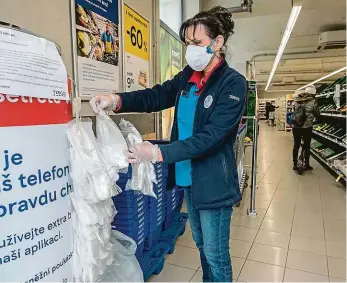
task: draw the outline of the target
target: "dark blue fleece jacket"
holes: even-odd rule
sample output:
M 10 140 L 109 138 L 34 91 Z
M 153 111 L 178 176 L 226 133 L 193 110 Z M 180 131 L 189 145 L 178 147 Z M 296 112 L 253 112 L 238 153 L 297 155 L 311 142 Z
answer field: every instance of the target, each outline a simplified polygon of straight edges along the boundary
M 168 189 L 175 185 L 175 167 L 173 163 L 190 159 L 192 163 L 192 198 L 194 207 L 198 209 L 210 209 L 231 206 L 241 200 L 236 162 L 233 147 L 241 118 L 245 113 L 247 84 L 245 79 L 240 73 L 229 67 L 225 60 L 209 78 L 198 100 L 196 108 L 193 129 L 193 134 L 190 138 L 183 140 L 178 140 L 177 116 L 177 106 L 176 108 L 170 143 L 160 147 L 164 161 L 169 167 Z M 170 108 L 178 105 L 182 94 L 190 89 L 189 79 L 193 73 L 192 69 L 188 66 L 171 80 L 167 81 L 161 85 L 157 85 L 150 89 L 125 93 L 121 93 L 122 105 L 121 112 L 155 112 Z

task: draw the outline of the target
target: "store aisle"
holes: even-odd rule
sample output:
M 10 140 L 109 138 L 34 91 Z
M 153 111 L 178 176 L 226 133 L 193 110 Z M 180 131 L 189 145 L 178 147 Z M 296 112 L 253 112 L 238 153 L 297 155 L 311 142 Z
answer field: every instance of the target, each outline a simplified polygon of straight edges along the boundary
M 252 218 L 248 216 L 246 212 L 249 205 L 249 188 L 245 193 L 241 207 L 234 209 L 230 244 L 233 264 L 234 280 L 249 282 L 253 281 L 318 282 L 346 282 L 346 199 L 345 190 L 342 186 L 338 186 L 332 176 L 313 159 L 314 172 L 299 176 L 292 171 L 291 155 L 292 141 L 291 133 L 279 132 L 274 128 L 270 128 L 263 123 L 260 128 L 258 162 L 258 187 L 256 201 L 257 217 Z M 185 235 L 178 240 L 174 254 L 167 257 L 164 269 L 158 276 L 153 276 L 150 281 L 155 282 L 171 282 L 186 281 L 200 282 L 202 276 L 198 251 L 195 247 L 188 225 Z

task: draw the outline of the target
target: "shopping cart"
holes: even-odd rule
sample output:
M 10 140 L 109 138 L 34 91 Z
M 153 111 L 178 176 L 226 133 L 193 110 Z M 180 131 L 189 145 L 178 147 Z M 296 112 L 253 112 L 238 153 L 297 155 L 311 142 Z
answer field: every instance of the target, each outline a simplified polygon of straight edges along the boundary
M 243 124 L 239 127 L 237 136 L 234 145 L 234 152 L 236 160 L 238 174 L 239 180 L 239 188 L 242 196 L 244 189 L 248 186 L 247 182 L 249 178 L 248 175 L 247 171 L 245 168 L 244 164 L 245 146 L 244 142 L 247 132 L 247 128 L 246 124 Z M 240 206 L 239 202 L 236 206 Z
M 269 111 L 269 121 L 268 125 L 271 126 L 275 126 L 275 111 L 271 111 L 270 113 Z

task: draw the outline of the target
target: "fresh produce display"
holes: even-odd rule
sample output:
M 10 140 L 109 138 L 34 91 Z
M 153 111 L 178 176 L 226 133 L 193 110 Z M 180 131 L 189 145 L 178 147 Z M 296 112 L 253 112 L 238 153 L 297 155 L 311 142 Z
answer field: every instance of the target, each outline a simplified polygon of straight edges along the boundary
M 332 172 L 334 172 L 338 180 L 346 180 L 346 149 L 347 145 L 346 124 L 346 76 L 343 76 L 331 84 L 323 84 L 317 88 L 317 93 L 316 97 L 320 114 L 315 125 L 313 127 L 313 132 L 314 138 L 311 143 L 311 151 L 314 157 L 324 165 Z

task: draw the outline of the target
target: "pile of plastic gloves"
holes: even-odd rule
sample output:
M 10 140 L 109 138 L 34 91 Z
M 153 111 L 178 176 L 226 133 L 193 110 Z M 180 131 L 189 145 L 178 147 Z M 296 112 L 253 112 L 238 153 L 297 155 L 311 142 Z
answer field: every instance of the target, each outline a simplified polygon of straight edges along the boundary
M 92 123 L 91 119 L 74 120 L 70 122 L 67 134 L 70 145 L 71 177 L 74 189 L 70 195 L 73 207 L 74 250 L 73 263 L 74 281 L 94 282 L 100 279 L 110 265 L 120 264 L 117 260 L 122 252 L 122 245 L 125 236 L 115 235 L 111 234 L 111 224 L 116 213 L 116 209 L 111 198 L 121 192 L 116 183 L 119 178 L 119 170 L 127 170 L 126 154 L 128 147 L 127 141 L 131 145 L 138 142 L 142 142 L 141 136 L 132 124 L 125 121 L 121 122 L 121 130 L 104 111 L 97 115 L 97 123 L 96 127 L 97 139 L 92 131 Z M 127 185 L 127 189 L 134 189 L 146 194 L 156 196 L 153 192 L 153 184 L 155 177 L 153 164 L 140 164 L 133 166 L 132 178 Z M 142 274 L 137 262 L 137 278 L 141 278 Z M 134 264 L 135 255 L 127 258 Z
M 156 176 L 154 167 L 152 163 L 148 161 L 144 162 L 141 162 L 137 164 L 132 164 L 132 177 L 126 185 L 126 189 L 130 189 L 139 191 L 144 194 L 152 197 L 157 198 L 156 194 L 154 192 L 153 188 L 153 184 L 157 184 Z M 125 138 L 129 147 L 144 142 L 141 135 L 134 126 L 134 125 L 127 121 L 122 119 L 119 125 L 123 135 Z

